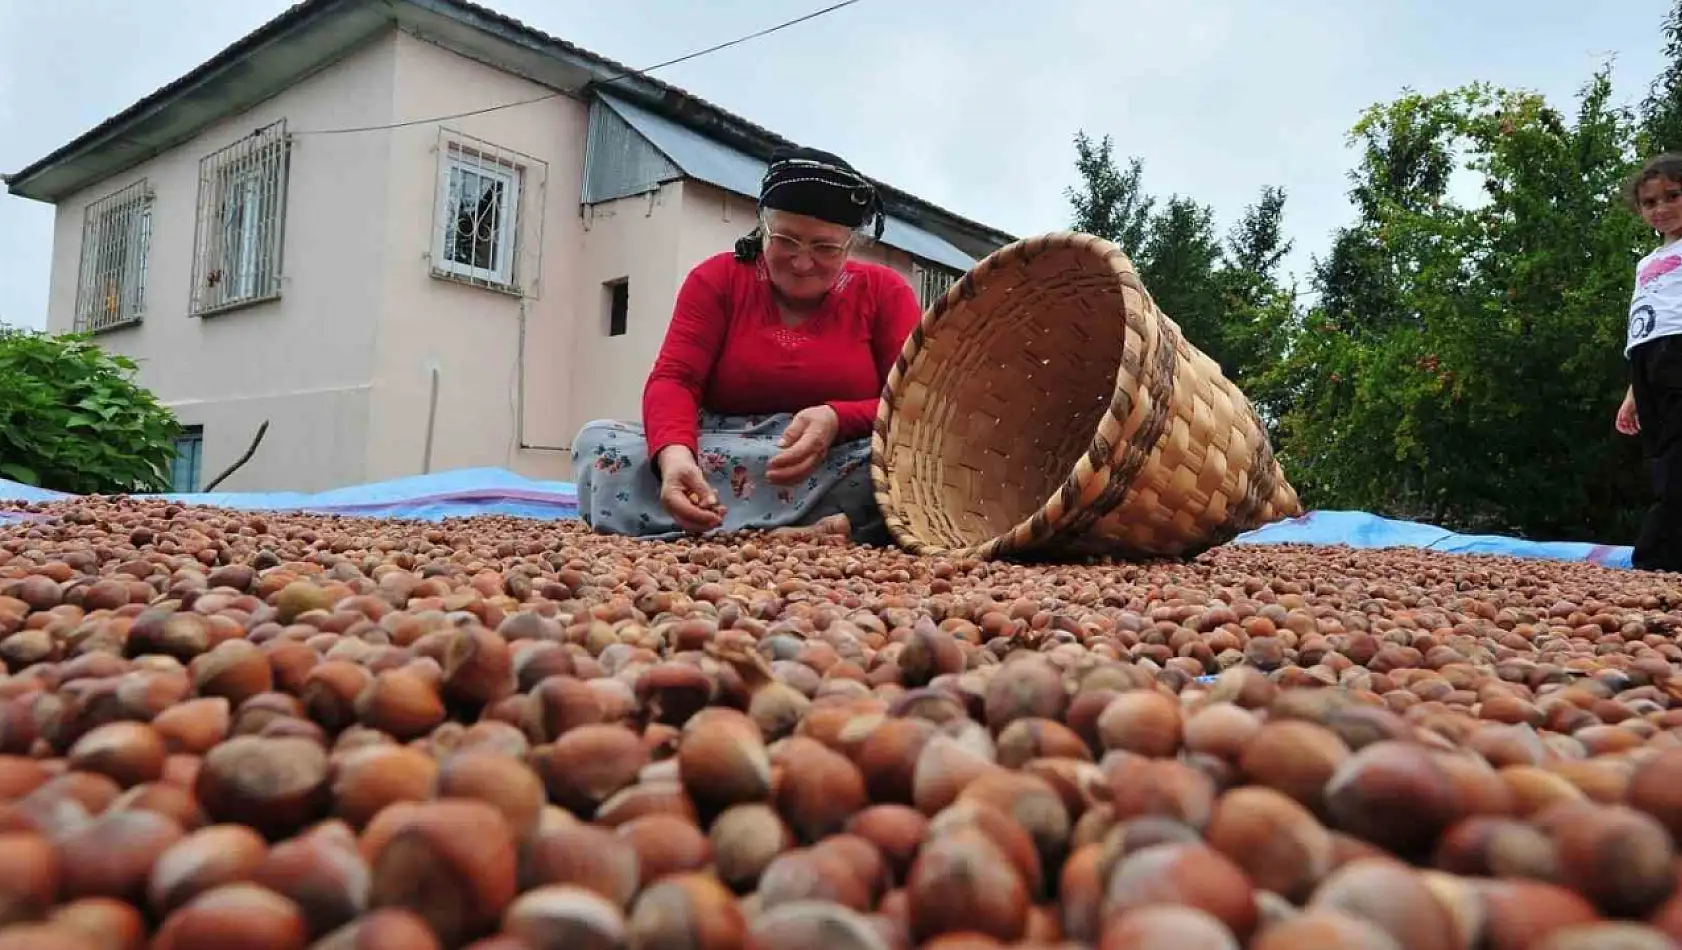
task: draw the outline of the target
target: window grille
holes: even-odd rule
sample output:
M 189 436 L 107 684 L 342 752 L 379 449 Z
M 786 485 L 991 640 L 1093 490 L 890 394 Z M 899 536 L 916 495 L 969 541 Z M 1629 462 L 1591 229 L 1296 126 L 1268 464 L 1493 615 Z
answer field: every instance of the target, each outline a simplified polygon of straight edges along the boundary
M 203 315 L 280 296 L 282 283 L 282 253 L 290 145 L 282 119 L 200 160 L 192 312 Z
M 144 179 L 93 202 L 85 209 L 74 325 L 76 332 L 95 332 L 139 322 L 145 314 L 147 262 L 151 230 L 153 193 Z
M 914 262 L 913 267 L 914 287 L 917 293 L 920 306 L 926 311 L 933 303 L 942 297 L 960 276 L 954 271 L 920 262 Z
M 439 164 L 432 246 L 432 274 L 437 277 L 529 297 L 536 297 L 547 167 L 543 161 L 441 128 L 438 146 Z

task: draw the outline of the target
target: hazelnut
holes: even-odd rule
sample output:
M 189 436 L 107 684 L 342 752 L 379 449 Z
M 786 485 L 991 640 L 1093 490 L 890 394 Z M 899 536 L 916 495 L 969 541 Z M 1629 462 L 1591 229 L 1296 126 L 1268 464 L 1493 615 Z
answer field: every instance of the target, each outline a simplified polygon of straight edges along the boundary
M 801 842 L 814 842 L 841 829 L 849 818 L 863 808 L 868 800 L 863 777 L 852 761 L 813 740 L 798 737 L 790 739 L 782 754 L 783 779 L 774 792 L 774 804 Z
M 1325 807 L 1338 827 L 1406 858 L 1427 853 L 1443 830 L 1457 817 L 1459 808 L 1449 776 L 1424 746 L 1387 740 L 1370 744 L 1341 764 L 1325 786 Z
M 33 832 L 0 833 L 0 928 L 40 919 L 53 904 L 60 889 L 61 862 L 52 842 L 43 835 Z
M 70 748 L 68 757 L 71 768 L 106 775 L 123 788 L 156 780 L 161 776 L 167 751 L 163 739 L 150 725 L 132 722 L 115 722 L 97 727 L 83 735 Z
M 892 950 L 892 945 L 870 918 L 854 910 L 827 901 L 790 901 L 762 911 L 754 917 L 749 925 L 748 944 L 761 950 Z
M 1160 844 L 1146 847 L 1121 859 L 1109 875 L 1105 889 L 1103 905 L 1106 917 L 1125 913 L 1152 904 L 1178 904 L 1203 910 L 1222 922 L 1239 940 L 1247 940 L 1256 926 L 1258 918 L 1251 883 L 1241 868 L 1221 853 L 1202 844 Z
M 1178 750 L 1182 741 L 1183 723 L 1180 705 L 1174 698 L 1151 690 L 1138 690 L 1118 695 L 1106 706 L 1096 720 L 1097 737 L 1105 750 L 1121 750 L 1153 758 L 1172 757 Z
M 1263 725 L 1256 715 L 1243 707 L 1229 702 L 1215 702 L 1201 708 L 1187 719 L 1184 726 L 1184 740 L 1187 751 L 1210 755 L 1236 763 Z
M 701 871 L 713 861 L 711 841 L 696 825 L 671 814 L 653 814 L 635 819 L 617 827 L 615 833 L 632 846 L 638 855 L 641 881 L 646 886 L 666 876 Z
M 708 832 L 715 873 L 724 883 L 741 894 L 750 891 L 758 884 L 761 875 L 777 856 L 795 846 L 793 835 L 776 811 L 767 805 L 758 803 L 734 805 L 718 815 Z
M 620 909 L 627 909 L 642 884 L 642 876 L 638 852 L 630 841 L 600 827 L 579 823 L 570 826 L 543 830 L 526 846 L 520 863 L 519 882 L 522 890 L 554 885 L 567 885 L 587 888 L 614 902 Z
M 1336 910 L 1369 920 L 1394 938 L 1402 947 L 1426 950 L 1459 950 L 1459 939 L 1454 920 L 1416 871 L 1399 862 L 1387 858 L 1358 860 L 1337 869 L 1316 890 L 1308 906 L 1310 910 L 1322 908 Z
M 1331 908 L 1311 908 L 1306 912 L 1263 930 L 1251 944 L 1252 950 L 1408 950 L 1405 946 L 1376 924 L 1364 918 Z
M 478 799 L 499 808 L 518 840 L 527 840 L 536 832 L 546 799 L 543 783 L 531 769 L 520 760 L 499 753 L 469 749 L 454 753 L 443 760 L 437 770 L 434 792 L 436 797 Z
M 318 938 L 354 919 L 366 909 L 369 884 L 369 871 L 350 828 L 336 822 L 329 822 L 315 827 L 303 835 L 274 845 L 250 876 L 253 882 L 288 898 L 299 905 L 311 937 Z
M 551 675 L 538 682 L 530 693 L 522 724 L 529 739 L 535 743 L 550 742 L 579 726 L 607 723 L 607 714 L 600 693 L 583 680 L 570 675 Z
M 446 701 L 474 709 L 479 709 L 503 697 L 515 688 L 512 659 L 508 645 L 502 636 L 481 626 L 474 625 L 455 629 L 445 647 L 443 661 L 443 696 Z
M 844 827 L 846 833 L 860 837 L 874 844 L 888 864 L 895 879 L 903 879 L 917 850 L 927 833 L 930 822 L 921 813 L 905 805 L 895 804 L 879 804 L 867 808 L 853 815 Z
M 685 872 L 650 884 L 637 898 L 628 921 L 626 944 L 641 950 L 733 950 L 743 945 L 747 931 L 747 922 L 733 895 L 711 875 Z
M 274 690 L 273 670 L 267 655 L 258 647 L 245 640 L 229 640 L 218 644 L 208 652 L 192 658 L 189 668 L 194 688 L 198 695 L 208 697 L 224 697 L 236 708 L 250 697 Z
M 349 922 L 323 936 L 310 946 L 310 950 L 441 950 L 436 938 L 424 920 L 413 912 L 398 908 L 386 908 L 376 910 Z
M 1132 909 L 1113 918 L 1106 924 L 1102 937 L 1102 947 L 1106 950 L 1147 950 L 1151 948 L 1172 946 L 1178 950 L 1239 950 L 1240 945 L 1222 922 L 1208 913 L 1195 907 L 1169 904 Z
M 130 905 L 116 899 L 95 897 L 77 900 L 62 904 L 53 910 L 46 920 L 55 931 L 76 936 L 90 950 L 142 950 L 146 947 L 147 925 L 140 912 Z
M 212 950 L 233 945 L 261 950 L 303 950 L 307 943 L 305 923 L 296 905 L 284 897 L 250 883 L 236 883 L 219 886 L 198 895 L 166 918 L 150 945 L 157 950 Z
M 713 708 L 689 720 L 679 741 L 677 759 L 681 781 L 690 798 L 704 813 L 714 813 L 735 804 L 768 800 L 771 792 L 771 765 L 759 729 L 747 715 L 729 709 Z
M 218 886 L 249 879 L 267 855 L 267 844 L 256 832 L 239 825 L 216 825 L 198 830 L 176 842 L 161 854 L 151 869 L 148 885 L 148 902 L 155 914 L 162 918 L 200 894 Z
M 550 800 L 583 818 L 589 818 L 598 806 L 614 793 L 634 782 L 647 759 L 647 753 L 635 732 L 620 725 L 591 725 L 574 728 L 547 745 L 534 746 L 529 755 L 529 763 L 545 785 Z
M 1326 805 L 1322 796 L 1331 794 L 1328 785 L 1338 771 L 1352 757 L 1348 747 L 1336 734 L 1318 725 L 1298 720 L 1284 719 L 1265 722 L 1246 744 L 1237 759 L 1239 771 L 1249 782 L 1281 791 L 1313 811 L 1319 811 Z
M 1040 654 L 1024 653 L 1013 657 L 999 668 L 988 681 L 984 691 L 983 704 L 986 725 L 996 734 L 1002 733 L 1012 722 L 1025 718 L 1056 720 L 1062 715 L 1069 701 L 1060 673 L 1050 661 Z
M 364 828 L 379 812 L 392 803 L 425 801 L 432 797 L 440 769 L 434 759 L 410 748 L 399 746 L 372 746 L 347 753 L 333 763 L 331 784 L 332 814 L 356 829 Z
M 1029 890 L 1006 856 L 980 830 L 956 829 L 925 842 L 907 875 L 905 889 L 913 939 L 921 944 L 945 933 L 975 932 L 1003 941 L 1020 940 L 1026 931 L 1029 902 Z
M 612 950 L 624 946 L 626 921 L 619 906 L 591 890 L 564 885 L 549 885 L 523 894 L 512 903 L 504 915 L 503 934 L 522 941 L 533 950 Z
M 1215 805 L 1206 829 L 1207 842 L 1238 865 L 1260 890 L 1273 892 L 1298 903 L 1306 899 L 1320 880 L 1331 870 L 1333 845 L 1331 837 L 1308 810 L 1284 793 L 1260 785 L 1235 789 L 1224 794 Z
M 249 825 L 272 841 L 287 835 L 324 814 L 329 798 L 327 755 L 319 745 L 307 739 L 240 736 L 221 744 L 206 754 L 194 783 L 194 795 L 211 821 Z
M 61 873 L 60 898 L 111 897 L 137 904 L 143 904 L 148 877 L 158 858 L 183 837 L 181 828 L 166 817 L 152 812 L 135 810 L 109 813 L 72 830 L 58 840 Z
M 818 900 L 841 905 L 859 911 L 869 911 L 873 896 L 869 884 L 842 855 L 813 848 L 797 848 L 784 851 L 772 857 L 760 876 L 756 893 L 761 908 L 768 909 L 790 902 Z
M 354 706 L 358 721 L 365 726 L 388 733 L 399 741 L 407 741 L 424 736 L 445 720 L 445 708 L 437 689 L 423 676 L 410 668 L 387 669 L 370 679 L 355 698 Z
M 163 740 L 168 752 L 172 754 L 182 753 L 201 756 L 227 738 L 230 730 L 232 706 L 226 697 L 216 696 L 191 699 L 162 711 L 151 722 L 151 726 Z
M 492 930 L 515 895 L 517 869 L 514 837 L 502 813 L 487 803 L 458 799 L 415 804 L 405 803 L 389 807 L 374 819 L 365 833 L 363 846 L 371 872 L 369 908 L 403 907 L 425 919 L 444 947 L 457 947 Z
M 937 733 L 937 727 L 929 720 L 918 718 L 889 718 L 880 722 L 862 741 L 855 761 L 865 779 L 870 800 L 880 804 L 896 803 L 908 805 L 913 802 L 915 771 L 923 748 Z

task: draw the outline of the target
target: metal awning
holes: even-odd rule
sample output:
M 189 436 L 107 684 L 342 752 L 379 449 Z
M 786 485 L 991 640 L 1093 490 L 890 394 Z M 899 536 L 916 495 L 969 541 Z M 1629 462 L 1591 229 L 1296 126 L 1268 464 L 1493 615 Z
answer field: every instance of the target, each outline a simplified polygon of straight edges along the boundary
M 756 201 L 767 163 L 627 101 L 604 93 L 598 93 L 602 101 L 661 153 L 686 176 L 743 196 Z M 882 243 L 923 259 L 961 272 L 967 271 L 978 262 L 946 240 L 910 222 L 890 214 L 885 221 Z

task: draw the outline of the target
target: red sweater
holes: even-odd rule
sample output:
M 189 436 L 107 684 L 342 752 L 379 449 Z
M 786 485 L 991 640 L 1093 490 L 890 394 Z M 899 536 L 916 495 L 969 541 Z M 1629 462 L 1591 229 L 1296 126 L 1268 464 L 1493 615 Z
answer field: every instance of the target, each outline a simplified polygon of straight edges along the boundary
M 644 425 L 651 462 L 667 446 L 678 444 L 697 452 L 698 409 L 735 416 L 792 412 L 819 405 L 833 406 L 839 418 L 838 442 L 867 436 L 888 374 L 922 311 L 908 282 L 890 267 L 851 260 L 821 306 L 797 328 L 783 327 L 762 262 L 740 262 L 726 251 L 702 262 L 690 272 L 678 293 L 672 320 L 647 382 L 643 402 Z

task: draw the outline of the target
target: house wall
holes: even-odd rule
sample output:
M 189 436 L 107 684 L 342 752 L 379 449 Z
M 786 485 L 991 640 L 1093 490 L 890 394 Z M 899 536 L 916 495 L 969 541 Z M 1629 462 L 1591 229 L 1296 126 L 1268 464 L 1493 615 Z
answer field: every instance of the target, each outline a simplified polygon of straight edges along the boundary
M 99 344 L 140 362 L 138 379 L 186 423 L 204 426 L 203 478 L 211 479 L 244 452 L 263 419 L 271 427 L 252 461 L 220 486 L 219 490 L 315 490 L 362 481 L 375 325 L 366 315 L 380 312 L 383 286 L 364 277 L 380 269 L 387 194 L 382 184 L 391 137 L 386 133 L 299 138 L 291 154 L 283 243 L 282 297 L 202 319 L 190 316 L 199 159 L 282 117 L 289 131 L 383 124 L 392 118 L 396 38 L 389 34 L 311 78 L 240 116 L 219 123 L 183 145 L 57 204 L 47 329 L 57 334 L 73 328 L 85 207 L 144 177 L 154 190 L 144 322 L 101 334 Z
M 520 443 L 561 448 L 571 436 L 562 423 L 569 417 L 569 382 L 583 234 L 578 211 L 588 110 L 583 102 L 561 96 L 519 107 L 394 130 L 385 180 L 384 255 L 380 277 L 385 303 L 379 315 L 366 469 L 369 480 L 415 475 L 424 471 L 432 369 L 437 369 L 438 392 L 430 471 L 495 465 L 540 478 L 569 478 L 566 451 L 520 448 Z M 520 233 L 526 252 L 516 256 L 516 280 L 535 290 L 529 299 L 432 277 L 432 255 L 440 170 L 440 127 L 520 155 L 527 166 L 522 185 Z M 465 111 L 544 95 L 552 91 L 404 33 L 396 38 L 394 113 L 399 120 Z M 522 319 L 524 323 L 525 405 L 524 434 L 517 431 Z

